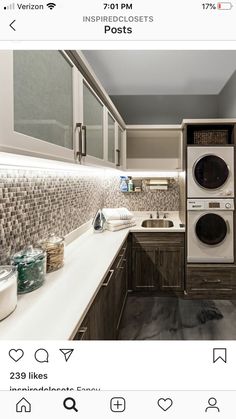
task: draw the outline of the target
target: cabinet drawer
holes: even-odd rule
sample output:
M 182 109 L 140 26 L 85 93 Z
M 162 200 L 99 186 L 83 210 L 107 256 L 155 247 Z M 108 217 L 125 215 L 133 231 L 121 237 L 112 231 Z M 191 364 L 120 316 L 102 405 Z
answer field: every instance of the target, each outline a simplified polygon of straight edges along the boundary
M 204 269 L 193 270 L 189 267 L 187 270 L 187 289 L 190 291 L 208 291 L 206 290 L 213 291 L 232 291 L 234 287 L 234 283 L 233 279 L 234 273 L 230 270 L 219 269 L 211 270 Z
M 135 248 L 135 246 L 139 247 L 141 245 L 150 245 L 157 246 L 155 245 L 161 246 L 159 245 L 169 246 L 167 245 L 174 246 L 184 246 L 184 233 L 170 233 L 172 232 L 158 233 L 155 232 L 151 233 L 132 233 L 132 243 Z

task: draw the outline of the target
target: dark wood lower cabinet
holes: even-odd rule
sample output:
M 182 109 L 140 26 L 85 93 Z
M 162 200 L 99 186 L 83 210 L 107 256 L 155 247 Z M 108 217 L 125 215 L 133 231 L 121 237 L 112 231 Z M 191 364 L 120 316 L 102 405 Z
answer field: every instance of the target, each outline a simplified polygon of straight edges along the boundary
M 73 338 L 75 340 L 115 340 L 117 336 L 119 325 L 127 295 L 128 287 L 127 282 L 128 276 L 127 243 L 122 248 L 112 267 L 108 273 L 95 298 L 84 320 Z
M 184 285 L 184 233 L 134 233 L 128 239 L 122 248 L 101 286 L 84 320 L 75 335 L 73 340 L 113 340 L 117 338 L 118 330 L 126 299 L 128 290 L 128 275 L 129 277 L 129 288 L 135 291 L 142 290 L 157 291 L 167 293 L 183 293 Z M 132 265 L 130 269 L 130 262 Z
M 114 283 L 114 298 L 113 303 L 114 319 L 115 331 L 114 329 L 115 334 L 115 338 L 117 336 L 120 322 L 124 307 L 125 302 L 126 300 L 128 289 L 128 267 L 127 250 L 126 250 L 116 270 L 116 275 Z
M 184 233 L 134 233 L 132 243 L 132 272 L 131 289 L 134 291 L 154 291 L 152 290 L 174 293 L 183 292 L 184 288 Z
M 192 264 L 193 265 L 187 265 L 186 276 L 186 286 L 187 296 L 190 298 L 198 298 L 207 299 L 211 298 L 216 299 L 232 299 L 236 297 L 236 265 L 228 265 L 226 264 L 222 265 L 215 264 L 214 266 L 205 264 L 200 264 L 196 265 Z
M 194 299 L 228 299 L 236 298 L 236 265 L 230 264 L 191 264 L 187 265 L 185 279 L 185 270 L 184 233 L 144 233 L 131 233 L 123 246 L 102 284 L 85 318 L 74 336 L 74 340 L 113 340 L 117 338 L 119 326 L 128 291 L 153 291 L 161 295 L 174 295 Z
M 184 286 L 184 247 L 166 247 L 164 248 L 159 248 L 157 255 L 157 261 L 156 265 L 157 271 L 157 280 L 159 284 L 161 290 L 166 291 L 164 290 L 175 291 L 179 291 L 183 290 Z
M 136 247 L 132 249 L 132 290 L 143 290 L 152 289 L 150 290 L 158 289 L 158 283 L 156 280 L 157 275 L 156 268 L 156 252 L 155 248 L 146 246 L 144 247 L 136 248 Z

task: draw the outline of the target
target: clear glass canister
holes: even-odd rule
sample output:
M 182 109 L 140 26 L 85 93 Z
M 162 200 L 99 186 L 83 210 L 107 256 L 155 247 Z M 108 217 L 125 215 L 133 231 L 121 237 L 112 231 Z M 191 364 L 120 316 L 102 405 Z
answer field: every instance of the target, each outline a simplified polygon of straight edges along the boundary
M 48 238 L 40 242 L 40 246 L 46 251 L 47 255 L 47 273 L 52 272 L 57 270 L 63 267 L 64 263 L 64 238 L 62 237 L 58 237 L 54 234 L 51 234 Z
M 33 248 L 33 246 L 29 246 L 29 247 L 22 251 L 15 254 L 11 259 L 12 265 L 16 266 L 18 271 L 18 294 L 30 292 L 40 287 L 44 282 L 46 274 L 46 254 L 44 250 L 40 248 Z
M 16 267 L 10 266 L 0 266 L 0 321 L 8 316 L 15 310 L 17 303 L 17 271 Z

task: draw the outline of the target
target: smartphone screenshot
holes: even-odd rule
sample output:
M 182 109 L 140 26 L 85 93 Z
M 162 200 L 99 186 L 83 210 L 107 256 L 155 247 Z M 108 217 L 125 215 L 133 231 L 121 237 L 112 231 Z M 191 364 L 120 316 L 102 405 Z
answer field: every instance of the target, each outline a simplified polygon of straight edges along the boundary
M 61 419 L 94 417 L 103 419 L 210 418 L 235 419 L 236 326 L 236 214 L 235 210 L 236 133 L 236 4 L 234 0 L 208 3 L 198 0 L 140 1 L 83 0 L 28 1 L 0 0 L 0 397 L 1 415 L 4 419 L 53 417 Z

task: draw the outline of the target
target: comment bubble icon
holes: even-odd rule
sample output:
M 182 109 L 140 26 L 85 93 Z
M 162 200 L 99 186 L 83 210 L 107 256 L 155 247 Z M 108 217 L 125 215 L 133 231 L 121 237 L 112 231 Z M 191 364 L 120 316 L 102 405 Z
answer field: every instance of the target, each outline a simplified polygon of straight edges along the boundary
M 49 361 L 49 355 L 48 351 L 42 348 L 38 349 L 35 353 L 34 356 L 37 362 L 42 363 L 48 363 Z

